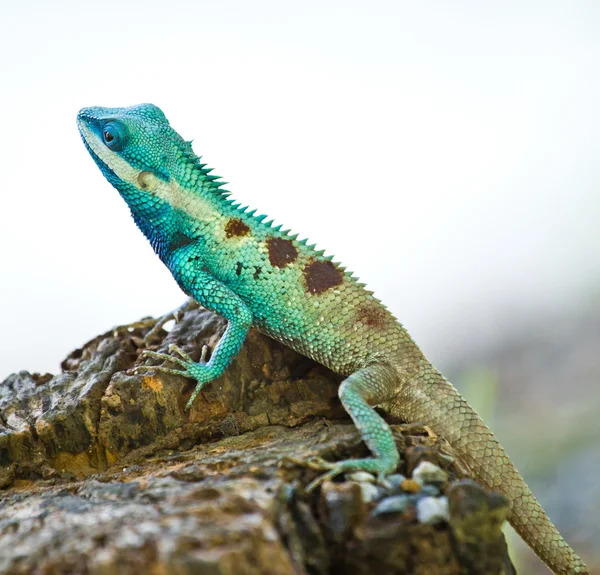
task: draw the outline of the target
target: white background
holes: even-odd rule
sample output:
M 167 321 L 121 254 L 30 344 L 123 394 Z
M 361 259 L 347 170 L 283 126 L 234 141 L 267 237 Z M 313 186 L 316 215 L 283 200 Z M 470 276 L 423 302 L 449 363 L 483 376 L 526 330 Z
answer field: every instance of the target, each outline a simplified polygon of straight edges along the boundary
M 106 182 L 80 142 L 74 119 L 79 108 L 92 105 L 121 106 L 150 101 L 160 106 L 175 127 L 228 183 L 233 195 L 329 249 L 374 288 L 435 361 L 442 364 L 462 348 L 503 334 L 521 324 L 590 305 L 600 294 L 599 214 L 600 204 L 600 3 L 592 1 L 437 2 L 229 1 L 63 2 L 1 2 L 0 7 L 0 57 L 1 61 L 0 184 L 0 379 L 15 370 L 55 371 L 66 353 L 113 326 L 170 310 L 185 299 L 133 223 L 119 194 Z

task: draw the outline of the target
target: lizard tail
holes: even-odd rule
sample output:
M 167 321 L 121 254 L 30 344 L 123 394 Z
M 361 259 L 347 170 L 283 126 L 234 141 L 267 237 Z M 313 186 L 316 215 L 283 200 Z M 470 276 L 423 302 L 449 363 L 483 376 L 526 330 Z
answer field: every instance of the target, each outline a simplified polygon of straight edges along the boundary
M 391 413 L 408 422 L 424 422 L 436 433 L 447 440 L 460 458 L 472 472 L 474 478 L 488 488 L 506 497 L 511 507 L 510 523 L 524 540 L 556 575 L 589 575 L 588 568 L 565 541 L 551 521 L 500 444 L 482 420 L 451 384 L 431 366 L 422 363 L 418 376 L 419 386 L 405 385 L 403 391 L 388 406 Z

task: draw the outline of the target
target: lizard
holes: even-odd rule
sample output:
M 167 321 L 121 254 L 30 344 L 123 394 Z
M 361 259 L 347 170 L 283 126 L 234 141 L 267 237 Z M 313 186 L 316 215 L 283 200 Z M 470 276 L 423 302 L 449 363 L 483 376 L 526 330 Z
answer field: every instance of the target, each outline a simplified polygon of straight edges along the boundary
M 374 407 L 407 422 L 424 422 L 437 434 L 446 439 L 477 481 L 507 498 L 510 508 L 509 522 L 552 571 L 559 575 L 588 574 L 588 569 L 557 530 L 491 431 L 449 381 L 429 362 L 402 324 L 350 271 L 305 240 L 233 200 L 224 187 L 225 183 L 194 153 L 191 142 L 184 140 L 170 125 L 164 113 L 152 103 L 120 108 L 88 107 L 78 113 L 77 124 L 84 143 L 93 160 L 129 206 L 133 219 L 180 287 L 191 299 L 227 320 L 227 327 L 207 362 L 205 347 L 198 363 L 183 350 L 172 345 L 166 354 L 144 349 L 143 356 L 163 361 L 161 365 L 139 367 L 194 379 L 197 383 L 186 406 L 188 410 L 203 387 L 221 375 L 237 354 L 251 326 L 344 376 L 338 395 L 372 456 L 333 462 L 323 460 L 312 462 L 323 471 L 310 488 L 343 473 L 362 470 L 383 478 L 397 469 L 400 459 L 390 427 Z

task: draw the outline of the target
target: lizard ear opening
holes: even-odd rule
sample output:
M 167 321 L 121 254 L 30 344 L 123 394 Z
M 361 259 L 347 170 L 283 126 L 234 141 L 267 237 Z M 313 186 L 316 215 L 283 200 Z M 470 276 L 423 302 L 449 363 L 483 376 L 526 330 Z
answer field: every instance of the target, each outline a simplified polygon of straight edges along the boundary
M 140 188 L 145 191 L 151 191 L 156 188 L 157 182 L 157 177 L 152 172 L 148 171 L 141 171 L 137 177 L 137 182 Z

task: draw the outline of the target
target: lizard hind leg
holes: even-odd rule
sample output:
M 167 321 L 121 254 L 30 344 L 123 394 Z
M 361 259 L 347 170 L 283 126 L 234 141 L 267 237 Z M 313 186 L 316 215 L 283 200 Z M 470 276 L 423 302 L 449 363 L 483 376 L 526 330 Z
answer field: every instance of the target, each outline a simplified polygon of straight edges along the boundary
M 372 407 L 389 399 L 397 385 L 397 376 L 393 369 L 383 364 L 373 364 L 355 372 L 343 381 L 339 389 L 339 397 L 345 409 L 351 417 L 360 433 L 361 437 L 372 453 L 373 457 L 358 459 L 351 459 L 333 463 L 323 461 L 317 466 L 328 471 L 313 481 L 308 487 L 309 492 L 325 481 L 345 472 L 362 471 L 371 472 L 381 478 L 394 472 L 399 464 L 400 458 L 390 427 Z

